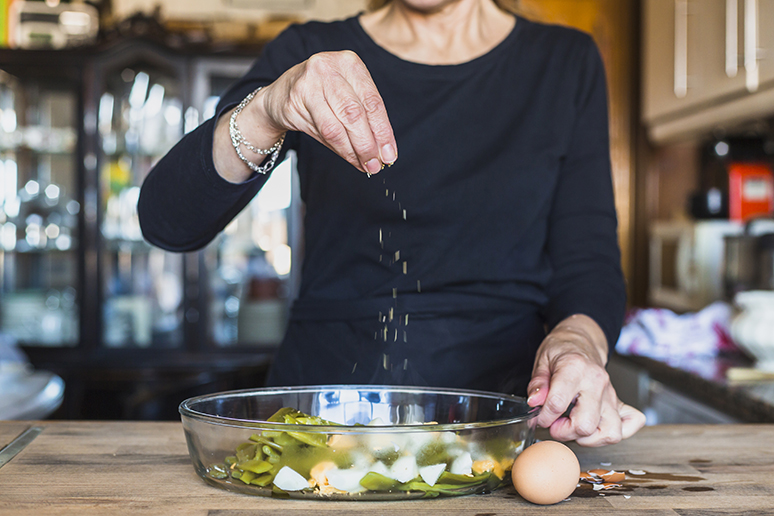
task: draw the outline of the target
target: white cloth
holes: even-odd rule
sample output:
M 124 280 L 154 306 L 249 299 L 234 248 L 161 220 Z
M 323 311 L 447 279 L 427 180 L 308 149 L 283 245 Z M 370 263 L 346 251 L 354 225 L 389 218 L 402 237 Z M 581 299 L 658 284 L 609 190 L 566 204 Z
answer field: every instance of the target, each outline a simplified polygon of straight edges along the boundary
M 693 356 L 717 356 L 720 352 L 737 350 L 730 336 L 730 326 L 733 310 L 728 303 L 716 302 L 695 313 L 677 314 L 667 309 L 640 309 L 632 311 L 628 316 L 616 346 L 616 352 L 625 355 L 639 355 L 659 359 Z

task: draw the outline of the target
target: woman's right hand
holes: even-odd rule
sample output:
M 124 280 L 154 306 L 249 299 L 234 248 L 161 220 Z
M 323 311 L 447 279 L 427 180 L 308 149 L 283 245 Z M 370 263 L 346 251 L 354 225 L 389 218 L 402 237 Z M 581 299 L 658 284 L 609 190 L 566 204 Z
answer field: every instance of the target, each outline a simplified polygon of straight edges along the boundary
M 385 164 L 393 164 L 397 158 L 397 146 L 383 101 L 366 67 L 357 55 L 350 51 L 318 53 L 288 70 L 273 83 L 261 89 L 239 115 L 237 121 L 241 132 L 255 147 L 268 148 L 286 131 L 299 131 L 308 134 L 335 152 L 359 170 L 371 174 L 379 172 Z M 228 113 L 220 118 L 218 130 L 228 135 Z M 217 143 L 215 153 L 216 168 L 223 173 L 218 165 Z

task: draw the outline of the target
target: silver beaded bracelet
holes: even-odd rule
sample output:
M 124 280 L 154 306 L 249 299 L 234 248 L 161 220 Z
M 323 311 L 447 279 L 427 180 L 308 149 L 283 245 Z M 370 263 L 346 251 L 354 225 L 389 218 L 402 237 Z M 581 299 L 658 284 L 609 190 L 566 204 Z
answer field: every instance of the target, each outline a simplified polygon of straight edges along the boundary
M 280 151 L 285 139 L 284 133 L 277 142 L 268 149 L 259 149 L 252 145 L 244 136 L 239 129 L 236 123 L 236 118 L 262 88 L 261 86 L 254 91 L 247 95 L 242 101 L 234 110 L 230 118 L 229 128 L 232 144 L 239 158 L 252 170 L 257 173 L 266 174 L 274 165 L 279 155 Z M 241 150 L 241 145 L 243 145 L 255 154 L 264 155 L 271 155 L 260 165 L 259 165 L 247 159 Z

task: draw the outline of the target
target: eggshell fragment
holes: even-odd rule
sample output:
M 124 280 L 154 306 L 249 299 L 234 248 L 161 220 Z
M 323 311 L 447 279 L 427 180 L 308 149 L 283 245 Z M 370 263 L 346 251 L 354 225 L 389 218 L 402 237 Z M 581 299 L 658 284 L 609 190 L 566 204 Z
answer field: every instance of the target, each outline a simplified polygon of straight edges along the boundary
M 574 492 L 580 477 L 580 465 L 576 456 L 567 446 L 556 441 L 541 441 L 526 448 L 515 460 L 512 471 L 512 478 L 514 486 L 520 495 L 525 499 L 533 503 L 543 505 L 554 504 L 564 500 Z

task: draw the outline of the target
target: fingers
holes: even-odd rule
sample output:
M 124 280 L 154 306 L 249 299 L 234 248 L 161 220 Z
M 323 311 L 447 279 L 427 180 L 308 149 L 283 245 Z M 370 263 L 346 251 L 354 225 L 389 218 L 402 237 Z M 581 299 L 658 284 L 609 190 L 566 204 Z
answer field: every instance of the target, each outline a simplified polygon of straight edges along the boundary
M 538 425 L 548 428 L 564 415 L 574 401 L 575 404 L 570 415 L 572 425 L 563 432 L 567 441 L 590 435 L 596 430 L 600 415 L 604 392 L 609 383 L 609 377 L 603 368 L 590 362 L 581 355 L 567 354 L 558 357 L 551 361 L 547 359 L 539 360 L 535 368 L 535 376 L 542 379 L 550 373 L 550 383 L 537 421 Z
M 318 53 L 285 74 L 277 81 L 286 83 L 280 109 L 276 110 L 288 129 L 305 132 L 325 145 L 360 170 L 372 174 L 379 172 L 385 164 L 392 164 L 397 158 L 397 146 L 384 103 L 367 69 L 357 55 L 350 51 Z
M 529 388 L 528 405 L 533 406 L 543 405 L 537 420 L 538 426 L 549 428 L 552 438 L 562 441 L 574 440 L 580 445 L 593 447 L 613 444 L 636 433 L 645 423 L 645 416 L 634 408 L 620 402 L 605 369 L 582 354 L 565 351 L 555 355 L 549 352 L 538 354 Z
M 622 424 L 622 438 L 626 439 L 632 436 L 646 424 L 646 416 L 640 411 L 633 407 L 620 402 L 618 411 Z

